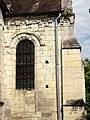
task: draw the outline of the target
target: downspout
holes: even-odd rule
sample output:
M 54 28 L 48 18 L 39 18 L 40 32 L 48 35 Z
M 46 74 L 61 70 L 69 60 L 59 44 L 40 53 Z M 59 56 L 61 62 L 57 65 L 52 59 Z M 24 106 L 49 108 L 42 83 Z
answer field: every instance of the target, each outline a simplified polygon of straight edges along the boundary
M 63 111 L 63 66 L 62 53 L 62 38 L 61 41 L 61 120 L 65 119 L 64 118 L 64 117 L 63 114 L 64 116 Z
M 60 93 L 59 80 L 59 59 L 58 55 L 59 57 L 58 48 L 58 20 L 60 19 L 61 15 L 60 13 L 59 15 L 55 20 L 55 61 L 56 75 L 56 92 L 57 106 L 57 120 L 60 120 Z
M 61 120 L 64 120 L 63 107 L 63 67 L 62 54 L 62 39 L 61 40 L 61 48 L 60 53 L 61 51 L 60 55 L 62 56 L 60 56 L 61 62 Z M 62 4 L 63 0 L 61 0 L 61 4 L 62 14 L 64 12 L 63 3 Z

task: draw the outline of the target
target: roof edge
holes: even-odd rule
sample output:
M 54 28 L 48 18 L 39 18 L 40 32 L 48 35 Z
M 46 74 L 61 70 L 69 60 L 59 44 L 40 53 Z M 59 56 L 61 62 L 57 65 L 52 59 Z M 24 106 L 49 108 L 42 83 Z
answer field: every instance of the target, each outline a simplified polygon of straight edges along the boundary
M 35 16 L 39 15 L 37 16 L 43 15 L 56 16 L 60 13 L 61 13 L 61 9 L 60 11 L 55 11 L 43 12 L 38 12 L 26 13 L 22 13 L 14 14 L 16 13 L 12 14 L 6 14 L 5 16 L 6 18 L 11 17 L 18 17 L 31 16 Z

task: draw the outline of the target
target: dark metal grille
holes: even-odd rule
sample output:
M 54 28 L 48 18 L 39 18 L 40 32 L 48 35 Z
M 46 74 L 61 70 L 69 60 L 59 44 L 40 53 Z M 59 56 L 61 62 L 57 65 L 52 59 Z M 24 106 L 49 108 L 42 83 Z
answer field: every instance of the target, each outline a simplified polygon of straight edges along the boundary
M 34 52 L 35 50 L 33 42 L 29 40 L 23 40 L 19 42 L 16 49 L 16 89 L 25 89 L 30 90 L 34 89 Z

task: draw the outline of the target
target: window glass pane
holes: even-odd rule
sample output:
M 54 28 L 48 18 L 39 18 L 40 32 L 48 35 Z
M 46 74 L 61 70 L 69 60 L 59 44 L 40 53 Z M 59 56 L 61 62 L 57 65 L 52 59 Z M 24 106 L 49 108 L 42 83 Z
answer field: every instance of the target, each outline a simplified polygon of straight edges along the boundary
M 16 89 L 26 89 L 30 90 L 34 89 L 34 48 L 35 50 L 33 42 L 29 40 L 23 40 L 19 42 L 16 49 Z

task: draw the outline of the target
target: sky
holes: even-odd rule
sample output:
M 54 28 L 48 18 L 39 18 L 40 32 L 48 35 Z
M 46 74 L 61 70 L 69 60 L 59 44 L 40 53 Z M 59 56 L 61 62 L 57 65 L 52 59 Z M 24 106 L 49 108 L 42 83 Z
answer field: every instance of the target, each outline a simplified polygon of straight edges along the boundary
M 75 15 L 75 20 L 74 35 L 75 37 L 79 42 L 82 48 L 81 54 L 82 58 L 89 58 L 90 60 L 90 15 L 89 11 L 90 7 L 90 0 L 73 0 L 73 7 Z

